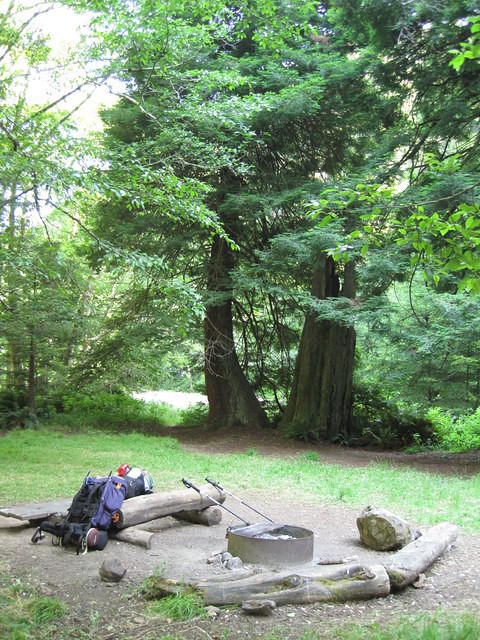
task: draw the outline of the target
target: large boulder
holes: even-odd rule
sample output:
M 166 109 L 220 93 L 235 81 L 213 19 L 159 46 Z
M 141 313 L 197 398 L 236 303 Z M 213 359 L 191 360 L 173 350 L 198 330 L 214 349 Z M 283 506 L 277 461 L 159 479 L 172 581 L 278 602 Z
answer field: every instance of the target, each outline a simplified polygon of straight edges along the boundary
M 410 526 L 405 520 L 384 509 L 369 506 L 365 508 L 357 519 L 357 525 L 362 543 L 370 548 L 381 551 L 387 551 L 402 548 L 420 535 L 418 531 Z

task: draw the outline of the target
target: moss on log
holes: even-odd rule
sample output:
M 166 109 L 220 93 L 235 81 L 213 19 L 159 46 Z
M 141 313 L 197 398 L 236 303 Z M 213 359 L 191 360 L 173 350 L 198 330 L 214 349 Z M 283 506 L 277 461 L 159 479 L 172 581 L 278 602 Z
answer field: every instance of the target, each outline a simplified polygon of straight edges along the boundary
M 277 606 L 285 604 L 301 604 L 317 602 L 341 602 L 351 600 L 359 600 L 387 596 L 390 592 L 390 582 L 384 567 L 380 565 L 367 566 L 356 564 L 339 567 L 316 567 L 303 570 L 299 574 L 289 571 L 264 573 L 233 581 L 208 580 L 189 584 L 202 594 L 206 605 L 240 604 L 245 601 L 273 600 Z M 164 593 L 177 593 L 183 584 L 172 580 L 163 580 L 161 587 Z

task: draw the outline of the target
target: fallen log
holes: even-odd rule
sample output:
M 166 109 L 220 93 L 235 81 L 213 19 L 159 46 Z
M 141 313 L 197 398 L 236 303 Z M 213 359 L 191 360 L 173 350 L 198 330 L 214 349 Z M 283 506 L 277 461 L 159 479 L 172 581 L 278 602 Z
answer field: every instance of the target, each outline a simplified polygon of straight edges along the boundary
M 150 521 L 133 526 L 124 528 L 113 532 L 111 536 L 113 539 L 143 547 L 147 549 L 151 549 L 152 541 L 155 534 L 179 524 L 171 518 L 164 516 Z M 216 507 L 207 507 L 206 509 L 180 512 L 172 516 L 178 520 L 210 526 L 217 524 L 221 521 L 222 514 L 220 508 Z
M 222 519 L 222 510 L 218 507 L 207 507 L 206 509 L 196 510 L 182 511 L 173 515 L 174 518 L 184 521 L 196 524 L 201 524 L 207 526 L 212 526 L 220 523 Z
M 156 534 L 155 532 L 143 530 L 135 527 L 129 527 L 122 530 L 117 531 L 111 534 L 112 539 L 142 547 L 148 550 L 151 549 L 152 544 L 152 540 Z
M 390 592 L 390 584 L 388 575 L 382 565 L 367 566 L 355 564 L 338 568 L 308 569 L 300 575 L 286 571 L 262 573 L 235 581 L 228 580 L 220 582 L 216 580 L 203 581 L 189 584 L 202 595 L 206 605 L 240 604 L 245 601 L 273 600 L 276 606 L 287 604 L 302 604 L 320 602 L 359 600 L 387 596 Z M 185 586 L 184 582 L 166 579 L 158 585 L 164 594 L 178 593 Z
M 212 502 L 209 497 L 221 503 L 225 501 L 225 494 L 209 484 L 200 486 L 201 494 L 189 489 L 148 494 L 128 499 L 123 504 L 119 514 L 119 518 L 115 525 L 117 529 L 122 529 L 152 520 L 162 516 L 171 515 L 184 511 L 199 510 L 212 506 Z
M 136 525 L 135 524 L 135 528 L 143 530 L 157 533 L 171 528 L 174 526 L 178 525 L 178 522 L 169 516 L 163 516 L 147 522 Z
M 392 589 L 399 590 L 414 582 L 420 574 L 424 572 L 455 540 L 458 534 L 458 527 L 448 523 L 442 523 L 432 527 L 428 531 L 396 553 L 392 555 L 384 565 L 391 583 Z

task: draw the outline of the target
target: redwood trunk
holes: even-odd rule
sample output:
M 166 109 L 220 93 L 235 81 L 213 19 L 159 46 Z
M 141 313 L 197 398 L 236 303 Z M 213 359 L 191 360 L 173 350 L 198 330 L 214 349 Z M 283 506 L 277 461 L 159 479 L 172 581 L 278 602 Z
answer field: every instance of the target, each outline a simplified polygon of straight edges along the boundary
M 205 345 L 205 377 L 209 408 L 208 423 L 214 427 L 227 426 L 242 426 L 263 427 L 268 425 L 268 419 L 246 378 L 239 364 L 234 341 L 232 315 L 232 295 L 230 273 L 234 263 L 232 251 L 224 239 L 216 237 L 213 243 L 210 257 L 208 287 L 212 300 L 207 307 L 204 327 Z
M 319 319 L 315 312 L 310 312 L 306 318 L 299 347 L 292 389 L 282 423 L 292 434 L 335 441 L 348 436 L 351 427 L 353 394 L 352 388 L 356 334 L 353 327 L 339 324 L 333 321 Z M 340 291 L 339 280 L 335 270 L 335 262 L 330 258 L 322 257 L 314 274 L 312 294 L 319 299 L 338 296 Z M 343 293 L 349 297 L 354 297 L 353 268 L 349 268 L 346 273 Z

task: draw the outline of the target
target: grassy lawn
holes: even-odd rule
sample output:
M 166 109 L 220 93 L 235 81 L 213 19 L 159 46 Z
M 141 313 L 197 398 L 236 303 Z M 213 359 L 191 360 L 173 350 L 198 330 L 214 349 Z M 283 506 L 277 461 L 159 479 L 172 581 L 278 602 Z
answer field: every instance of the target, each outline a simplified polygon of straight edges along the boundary
M 185 477 L 199 483 L 208 475 L 239 495 L 246 490 L 285 491 L 298 498 L 314 499 L 320 502 L 339 503 L 357 508 L 370 504 L 387 507 L 424 525 L 448 520 L 461 526 L 467 531 L 480 533 L 480 475 L 467 478 L 440 476 L 406 468 L 398 468 L 383 463 L 361 468 L 346 468 L 338 465 L 320 464 L 316 452 L 308 452 L 296 458 L 272 458 L 258 455 L 254 449 L 242 454 L 203 455 L 184 452 L 174 438 L 128 433 L 111 434 L 98 431 L 71 433 L 51 428 L 41 428 L 37 430 L 15 430 L 0 438 L 0 458 L 3 462 L 0 477 L 0 505 L 6 506 L 11 504 L 74 495 L 88 470 L 94 475 L 102 475 L 116 469 L 121 462 L 141 465 L 152 473 L 157 490 L 165 488 L 183 488 L 180 478 Z
M 26 582 L 11 578 L 2 569 L 0 580 L 0 639 L 5 640 L 28 640 L 32 638 L 45 639 L 55 637 L 61 623 L 67 612 L 67 607 L 58 598 L 42 596 L 31 586 Z

